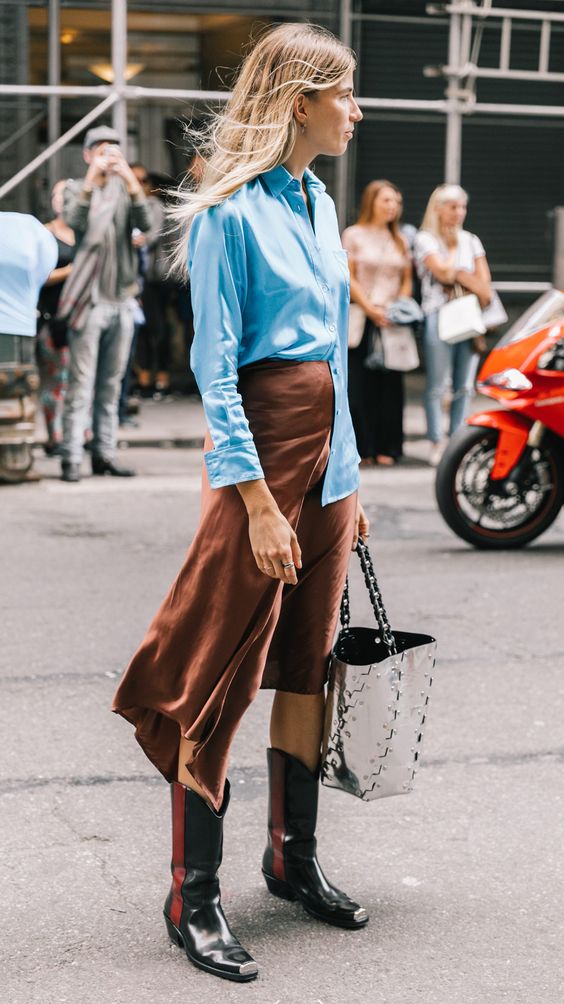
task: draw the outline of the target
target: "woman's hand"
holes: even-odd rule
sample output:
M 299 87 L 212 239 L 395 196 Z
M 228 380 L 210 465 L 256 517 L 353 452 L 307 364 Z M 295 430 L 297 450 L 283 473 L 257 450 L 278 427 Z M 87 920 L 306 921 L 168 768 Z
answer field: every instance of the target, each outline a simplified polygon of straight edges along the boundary
M 116 175 L 122 179 L 126 185 L 128 194 L 132 196 L 142 193 L 142 188 L 137 178 L 128 163 L 122 151 L 118 147 L 107 150 L 107 170 L 111 173 Z
M 373 305 L 368 316 L 372 323 L 378 327 L 384 327 L 388 325 L 388 319 L 383 308 L 376 305 Z
M 357 547 L 359 536 L 361 536 L 365 541 L 370 535 L 370 524 L 368 519 L 360 502 L 357 499 L 357 504 L 353 542 L 352 548 L 353 552 Z
M 88 168 L 84 181 L 87 186 L 98 185 L 102 185 L 106 173 L 108 164 L 106 158 L 103 153 L 103 147 L 100 147 L 99 151 L 95 154 Z
M 278 507 L 249 515 L 249 538 L 257 566 L 264 574 L 290 584 L 297 584 L 296 569 L 302 568 L 301 553 L 296 534 Z
M 249 519 L 249 534 L 251 546 L 257 566 L 265 575 L 289 584 L 297 584 L 296 569 L 302 568 L 301 551 L 296 534 L 278 507 L 264 480 L 259 480 L 239 483 L 237 487 L 246 507 Z

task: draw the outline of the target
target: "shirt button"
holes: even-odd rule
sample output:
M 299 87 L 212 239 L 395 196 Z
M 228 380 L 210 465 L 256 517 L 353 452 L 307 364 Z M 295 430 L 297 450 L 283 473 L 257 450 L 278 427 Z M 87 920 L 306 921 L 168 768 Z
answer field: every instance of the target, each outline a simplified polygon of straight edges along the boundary
M 328 330 L 332 332 L 336 331 L 336 326 L 334 323 L 330 323 L 328 327 Z
M 329 288 L 328 284 L 324 283 L 322 285 L 322 290 L 326 292 L 330 289 Z
M 300 204 L 296 204 L 295 208 L 297 212 L 301 212 L 302 207 L 301 206 Z
M 337 417 L 340 413 L 340 409 L 337 409 L 336 412 Z

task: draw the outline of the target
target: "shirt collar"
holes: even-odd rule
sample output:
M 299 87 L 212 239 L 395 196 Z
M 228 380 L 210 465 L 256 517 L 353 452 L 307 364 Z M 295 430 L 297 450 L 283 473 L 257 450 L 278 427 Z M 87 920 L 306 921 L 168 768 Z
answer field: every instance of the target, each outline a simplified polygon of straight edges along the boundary
M 293 177 L 282 164 L 281 164 L 261 175 L 270 191 L 274 196 L 278 196 L 286 187 L 300 188 L 300 184 L 299 180 Z M 325 191 L 326 187 L 320 179 L 307 167 L 304 172 L 304 177 L 307 188 L 319 192 Z

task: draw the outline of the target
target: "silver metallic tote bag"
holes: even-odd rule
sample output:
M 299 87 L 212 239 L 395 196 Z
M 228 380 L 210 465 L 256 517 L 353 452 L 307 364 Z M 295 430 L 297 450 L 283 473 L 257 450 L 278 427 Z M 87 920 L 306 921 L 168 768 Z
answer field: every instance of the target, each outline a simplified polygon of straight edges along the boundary
M 341 607 L 341 628 L 332 654 L 327 698 L 321 778 L 324 785 L 344 790 L 366 801 L 411 791 L 419 762 L 422 738 L 426 723 L 437 641 L 429 635 L 391 630 L 366 544 L 360 538 L 357 549 L 378 628 L 350 627 L 348 579 L 346 584 Z

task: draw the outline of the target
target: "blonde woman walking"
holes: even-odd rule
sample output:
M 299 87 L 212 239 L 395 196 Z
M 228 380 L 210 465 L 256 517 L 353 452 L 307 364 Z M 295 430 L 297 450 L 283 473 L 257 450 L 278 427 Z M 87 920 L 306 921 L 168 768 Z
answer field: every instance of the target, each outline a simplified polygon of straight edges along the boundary
M 135 725 L 138 742 L 171 785 L 173 834 L 172 885 L 163 910 L 169 935 L 197 966 L 223 978 L 246 982 L 257 975 L 257 965 L 230 930 L 222 910 L 217 872 L 221 862 L 223 821 L 229 802 L 228 755 L 240 719 L 261 686 L 275 689 L 268 760 L 270 791 L 267 844 L 261 867 L 269 891 L 283 899 L 298 900 L 316 919 L 348 929 L 359 929 L 369 920 L 366 911 L 327 880 L 317 861 L 315 835 L 326 674 L 351 547 L 369 528 L 357 497 L 358 459 L 347 401 L 347 327 L 349 275 L 332 200 L 308 166 L 317 155 L 341 156 L 362 116 L 353 96 L 354 55 L 324 28 L 290 23 L 266 33 L 244 61 L 230 102 L 212 128 L 202 183 L 197 191 L 185 192 L 180 217 L 189 230 L 188 256 L 195 329 L 191 363 L 200 388 L 209 429 L 205 449 L 201 521 L 182 568 L 118 688 L 113 708 Z
M 446 184 L 437 187 L 431 195 L 420 230 L 415 239 L 415 256 L 422 289 L 422 308 L 425 315 L 424 338 L 426 373 L 425 407 L 430 448 L 429 460 L 432 466 L 438 465 L 443 447 L 443 428 L 442 405 L 449 373 L 452 381 L 452 396 L 450 408 L 449 435 L 453 434 L 463 421 L 473 388 L 477 360 L 472 339 L 449 345 L 439 340 L 438 331 L 438 314 L 440 309 L 450 298 L 455 282 L 478 296 L 482 307 L 486 307 L 492 298 L 491 276 L 484 248 L 479 238 L 463 228 L 468 206 L 468 195 L 459 185 Z

